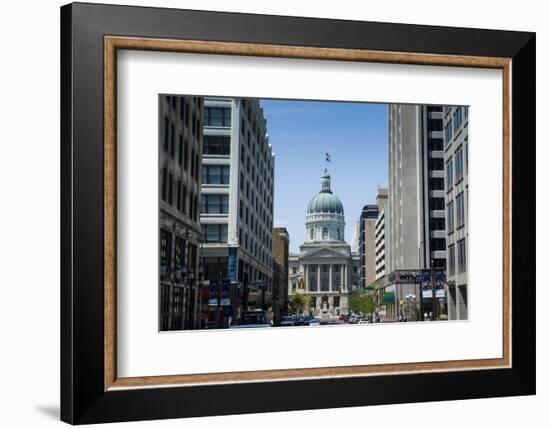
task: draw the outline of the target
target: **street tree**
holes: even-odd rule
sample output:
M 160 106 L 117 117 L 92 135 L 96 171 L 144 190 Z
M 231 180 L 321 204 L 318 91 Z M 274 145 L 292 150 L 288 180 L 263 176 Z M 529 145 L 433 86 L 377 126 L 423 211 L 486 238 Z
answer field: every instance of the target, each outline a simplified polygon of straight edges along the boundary
M 289 300 L 289 304 L 291 312 L 296 315 L 300 315 L 301 314 L 307 309 L 308 305 L 308 301 L 307 297 L 303 294 L 299 293 L 294 293 L 296 294 L 292 294 Z
M 376 305 L 373 293 L 362 290 L 356 290 L 351 294 L 350 299 L 350 309 L 356 313 L 360 313 L 364 315 L 369 314 L 373 314 L 376 309 Z

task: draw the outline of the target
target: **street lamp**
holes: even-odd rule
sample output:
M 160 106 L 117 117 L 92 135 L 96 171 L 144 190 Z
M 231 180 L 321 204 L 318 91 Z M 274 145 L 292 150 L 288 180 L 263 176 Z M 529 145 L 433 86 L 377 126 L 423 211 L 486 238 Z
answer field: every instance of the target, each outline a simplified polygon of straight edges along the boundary
M 416 295 L 410 293 L 405 296 L 407 303 L 409 317 L 412 319 L 413 305 L 416 309 Z M 414 318 L 415 322 L 416 320 L 416 316 Z

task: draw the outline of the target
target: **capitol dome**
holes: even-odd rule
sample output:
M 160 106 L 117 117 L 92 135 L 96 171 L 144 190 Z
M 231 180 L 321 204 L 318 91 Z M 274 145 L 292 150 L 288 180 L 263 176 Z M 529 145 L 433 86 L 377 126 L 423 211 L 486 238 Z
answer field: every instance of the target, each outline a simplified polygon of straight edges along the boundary
M 343 204 L 337 196 L 332 193 L 330 186 L 330 182 L 331 178 L 326 169 L 321 177 L 321 189 L 310 201 L 307 208 L 306 229 L 306 242 L 331 241 L 344 241 L 344 211 Z
M 325 192 L 326 193 L 320 192 L 311 200 L 308 206 L 307 212 L 308 214 L 319 213 L 331 213 L 344 214 L 343 206 L 339 198 L 333 194 Z
M 321 177 L 321 189 L 317 195 L 312 198 L 308 205 L 307 212 L 308 214 L 325 213 L 329 213 L 344 214 L 344 211 L 342 203 L 338 197 L 333 194 L 330 188 L 330 176 L 325 168 L 324 174 Z

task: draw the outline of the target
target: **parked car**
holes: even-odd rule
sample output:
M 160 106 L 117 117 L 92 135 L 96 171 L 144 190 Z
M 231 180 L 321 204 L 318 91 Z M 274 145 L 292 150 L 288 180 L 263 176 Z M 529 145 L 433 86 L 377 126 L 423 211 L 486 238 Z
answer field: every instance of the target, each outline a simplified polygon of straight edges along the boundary
M 368 319 L 362 318 L 364 319 L 359 319 L 359 322 L 358 320 L 357 324 L 362 325 L 371 323 L 373 321 L 369 321 Z
M 304 316 L 299 316 L 295 319 L 295 323 L 294 325 L 298 326 L 307 325 L 306 322 L 306 317 Z
M 294 317 L 292 316 L 283 316 L 280 321 L 279 326 L 283 326 L 281 327 L 288 326 L 294 326 L 296 321 Z
M 320 326 L 321 324 L 320 320 L 316 318 L 309 318 L 307 321 L 307 325 L 310 326 Z

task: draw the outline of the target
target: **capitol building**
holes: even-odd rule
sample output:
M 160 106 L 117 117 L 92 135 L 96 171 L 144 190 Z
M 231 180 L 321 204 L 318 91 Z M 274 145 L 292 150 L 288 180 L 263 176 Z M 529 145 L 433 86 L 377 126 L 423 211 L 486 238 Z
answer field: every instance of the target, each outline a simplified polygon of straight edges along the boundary
M 326 169 L 321 177 L 321 189 L 309 202 L 306 215 L 306 238 L 300 248 L 299 254 L 289 254 L 289 295 L 296 293 L 302 293 L 310 298 L 308 312 L 319 318 L 336 318 L 343 314 L 349 313 L 349 293 L 356 289 L 360 279 L 359 255 L 351 252 L 350 246 L 345 240 L 344 231 L 345 227 L 344 208 L 342 202 L 331 190 L 331 178 Z

